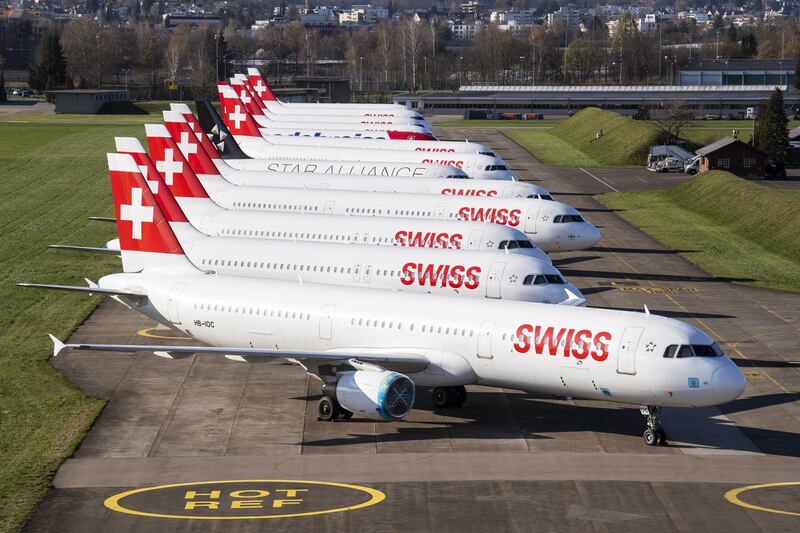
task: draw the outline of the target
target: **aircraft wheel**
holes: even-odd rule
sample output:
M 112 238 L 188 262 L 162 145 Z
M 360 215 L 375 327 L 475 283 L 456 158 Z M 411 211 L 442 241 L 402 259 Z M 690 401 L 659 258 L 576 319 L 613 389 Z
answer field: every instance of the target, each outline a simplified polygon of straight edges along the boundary
M 663 446 L 667 446 L 667 443 L 665 431 L 661 428 L 659 428 L 655 431 L 658 433 L 658 445 Z
M 658 444 L 659 436 L 657 432 L 649 428 L 644 431 L 643 437 L 645 444 L 649 446 L 655 446 Z
M 343 420 L 348 420 L 352 418 L 353 416 L 353 412 L 349 410 L 342 407 L 340 410 L 339 418 Z
M 319 400 L 318 407 L 318 420 L 323 421 L 331 421 L 337 419 L 340 413 L 338 404 L 330 396 L 324 396 Z
M 437 387 L 432 390 L 433 398 L 434 407 L 441 408 L 451 405 L 452 399 L 454 395 L 448 387 Z
M 451 389 L 454 393 L 454 398 L 453 405 L 458 407 L 463 406 L 467 398 L 467 392 L 465 386 L 456 386 Z

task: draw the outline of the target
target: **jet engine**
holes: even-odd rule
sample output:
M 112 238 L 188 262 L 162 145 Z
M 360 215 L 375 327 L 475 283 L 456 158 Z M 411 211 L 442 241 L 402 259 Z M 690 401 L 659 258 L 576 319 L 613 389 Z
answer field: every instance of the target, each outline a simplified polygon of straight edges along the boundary
M 341 406 L 355 414 L 374 420 L 400 420 L 406 417 L 412 409 L 415 398 L 415 386 L 411 379 L 404 375 L 399 373 L 382 369 L 349 371 L 338 374 L 339 379 L 336 383 L 324 385 L 323 393 L 336 399 Z

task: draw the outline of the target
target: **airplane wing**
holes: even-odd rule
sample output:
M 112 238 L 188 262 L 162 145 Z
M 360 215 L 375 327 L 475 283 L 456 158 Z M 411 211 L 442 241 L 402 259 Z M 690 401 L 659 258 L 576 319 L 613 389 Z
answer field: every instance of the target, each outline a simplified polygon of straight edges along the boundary
M 106 344 L 77 343 L 71 344 L 62 342 L 53 335 L 48 335 L 54 344 L 53 357 L 58 356 L 63 349 L 121 352 L 150 351 L 161 357 L 176 359 L 188 357 L 200 353 L 223 356 L 234 361 L 245 362 L 256 362 L 270 359 L 285 358 L 300 360 L 343 362 L 354 360 L 384 366 L 402 365 L 409 368 L 408 372 L 420 371 L 428 366 L 429 360 L 423 355 L 409 353 L 385 354 L 373 354 L 365 353 L 360 350 L 348 351 L 313 351 L 228 347 L 194 346 Z
M 147 294 L 130 291 L 120 290 L 102 288 L 88 280 L 90 286 L 84 287 L 49 284 L 17 283 L 17 286 L 29 288 L 49 289 L 82 292 L 93 294 L 102 294 L 120 296 L 143 297 L 147 297 Z

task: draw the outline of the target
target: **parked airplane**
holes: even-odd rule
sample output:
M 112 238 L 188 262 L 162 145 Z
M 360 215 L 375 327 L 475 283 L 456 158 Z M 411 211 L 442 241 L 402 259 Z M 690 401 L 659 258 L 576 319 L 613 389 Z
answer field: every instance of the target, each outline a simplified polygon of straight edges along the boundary
M 210 198 L 223 208 L 239 211 L 280 211 L 331 214 L 384 216 L 476 221 L 507 225 L 523 231 L 531 240 L 545 251 L 564 251 L 585 249 L 596 243 L 600 237 L 599 231 L 573 208 L 559 202 L 533 199 L 365 192 L 315 189 L 257 188 L 237 187 L 217 176 L 203 175 L 198 178 L 188 165 L 163 124 L 146 126 L 150 156 L 173 193 L 182 203 L 191 203 L 193 198 Z
M 396 104 L 389 104 L 323 103 L 304 103 L 282 102 L 278 100 L 256 68 L 248 68 L 248 80 L 254 92 L 268 109 L 276 113 L 297 113 L 309 111 L 322 115 L 327 114 L 351 114 L 362 113 L 366 116 L 410 116 L 414 118 L 424 118 L 418 112 L 402 105 Z
M 345 175 L 329 175 L 306 173 L 246 171 L 230 167 L 210 142 L 204 143 L 193 132 L 181 114 L 171 111 L 164 111 L 164 124 L 194 172 L 199 175 L 220 175 L 233 184 L 241 186 L 280 187 L 312 189 L 358 190 L 365 191 L 470 196 L 538 198 L 552 200 L 552 196 L 544 189 L 531 183 L 490 180 L 472 180 L 441 178 L 414 180 L 402 177 L 383 177 L 379 179 L 369 176 Z M 211 145 L 210 154 L 204 144 Z
M 178 197 L 178 202 L 190 222 L 203 233 L 212 236 L 258 238 L 305 241 L 362 244 L 407 247 L 436 248 L 513 253 L 530 256 L 551 264 L 550 258 L 521 232 L 511 227 L 488 223 L 399 217 L 375 217 L 268 211 L 232 211 L 224 209 L 210 200 L 199 182 L 194 177 L 188 182 L 182 174 L 172 173 L 173 186 L 182 191 L 193 190 L 194 198 Z M 144 177 L 150 181 L 161 175 L 137 138 L 116 138 L 117 150 L 133 156 Z M 113 241 L 107 244 L 107 248 L 118 251 L 119 245 Z M 181 173 L 185 170 L 181 161 Z M 187 165 L 186 172 L 191 173 Z
M 220 91 L 220 98 L 225 124 L 243 151 L 249 156 L 255 158 L 292 157 L 309 160 L 320 158 L 335 160 L 377 161 L 449 165 L 459 168 L 472 178 L 481 179 L 514 180 L 519 179 L 505 164 L 501 159 L 480 154 L 460 153 L 428 153 L 405 150 L 383 149 L 375 151 L 353 148 L 328 147 L 324 145 L 317 146 L 312 150 L 302 146 L 277 146 L 265 140 L 261 131 L 247 110 L 242 108 L 234 91 L 228 87 L 228 91 Z M 327 138 L 324 134 L 311 136 Z
M 565 280 L 559 271 L 550 264 L 529 256 L 443 249 L 383 247 L 358 244 L 316 242 L 290 242 L 268 239 L 253 239 L 233 237 L 212 237 L 202 234 L 192 226 L 158 174 L 147 180 L 137 171 L 134 181 L 119 173 L 111 175 L 112 190 L 122 190 L 125 198 L 131 198 L 138 206 L 139 194 L 135 189 L 149 186 L 158 205 L 154 209 L 167 220 L 190 261 L 199 268 L 219 274 L 395 290 L 451 295 L 459 297 L 497 298 L 567 305 L 585 305 L 585 300 L 576 287 Z M 116 211 L 121 211 L 122 196 L 114 195 Z M 118 231 L 123 231 L 117 218 Z M 122 179 L 122 184 L 113 182 Z
M 191 265 L 167 222 L 155 210 L 156 203 L 148 187 L 114 188 L 124 272 L 103 277 L 90 287 L 34 286 L 112 295 L 133 309 L 196 338 L 202 345 L 113 345 L 89 343 L 64 344 L 52 336 L 55 356 L 65 348 L 124 352 L 149 351 L 175 359 L 201 353 L 242 361 L 261 361 L 285 356 L 324 382 L 318 413 L 320 419 L 348 418 L 354 414 L 377 420 L 400 420 L 408 415 L 415 401 L 415 386 L 433 386 L 435 406 L 460 405 L 466 400 L 465 385 L 476 384 L 557 395 L 641 405 L 648 422 L 643 438 L 649 446 L 665 441 L 658 417 L 663 406 L 686 407 L 717 405 L 732 401 L 744 391 L 746 382 L 741 372 L 708 335 L 689 324 L 644 313 L 429 295 L 207 274 Z M 139 171 L 130 155 L 109 154 L 110 173 L 122 175 L 115 183 L 131 182 Z
M 311 123 L 320 128 L 337 130 L 346 129 L 354 129 L 359 130 L 367 127 L 372 131 L 392 130 L 417 131 L 431 134 L 430 126 L 425 119 L 415 119 L 407 116 L 401 117 L 372 117 L 360 115 L 349 115 L 341 113 L 331 115 L 284 113 L 274 113 L 262 106 L 258 97 L 253 95 L 243 80 L 232 77 L 229 85 L 235 90 L 240 100 L 261 127 L 266 128 L 272 127 L 283 128 L 288 124 L 294 126 L 306 127 Z
M 349 148 L 407 150 L 428 153 L 473 153 L 496 157 L 491 148 L 482 144 L 466 141 L 441 141 L 407 140 L 403 142 L 391 141 L 383 139 L 323 138 L 305 137 L 301 136 L 279 137 L 265 137 L 266 142 L 283 145 L 306 146 L 319 146 Z M 170 109 L 182 114 L 195 132 L 200 132 L 206 129 L 209 134 L 214 127 L 228 135 L 227 129 L 215 109 L 211 108 L 214 114 L 215 125 L 203 129 L 186 103 L 170 103 Z
M 324 137 L 353 137 L 380 138 L 396 140 L 437 140 L 427 128 L 414 125 L 398 124 L 389 126 L 378 124 L 342 124 L 335 128 L 329 123 L 313 125 L 306 122 L 295 122 L 288 118 L 278 123 L 274 122 L 263 128 L 263 135 L 285 136 L 290 135 L 304 135 Z M 228 98 L 233 98 L 243 111 L 248 112 L 246 107 L 235 90 L 229 85 L 222 82 L 218 86 L 219 95 L 225 94 Z

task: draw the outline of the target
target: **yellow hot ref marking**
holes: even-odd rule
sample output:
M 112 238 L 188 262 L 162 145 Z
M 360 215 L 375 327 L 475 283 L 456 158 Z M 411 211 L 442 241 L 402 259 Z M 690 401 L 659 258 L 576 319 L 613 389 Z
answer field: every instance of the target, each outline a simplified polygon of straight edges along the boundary
M 296 480 L 228 480 L 224 481 L 209 481 L 162 485 L 136 489 L 114 495 L 104 500 L 104 506 L 114 511 L 134 515 L 150 517 L 173 519 L 208 520 L 235 520 L 289 518 L 327 514 L 355 510 L 375 505 L 383 501 L 386 497 L 384 493 L 373 488 L 356 485 L 335 482 Z M 191 487 L 213 485 L 233 485 L 251 483 L 273 483 L 312 486 L 329 486 L 347 489 L 358 492 L 363 492 L 371 497 L 366 501 L 361 503 L 336 508 L 287 514 L 226 516 L 199 516 L 157 513 L 128 508 L 120 504 L 122 500 L 135 494 L 179 487 Z M 259 492 L 269 493 L 265 491 L 248 489 L 238 490 L 234 489 L 231 495 L 239 494 L 243 498 L 248 498 Z M 301 500 L 286 499 L 274 501 L 282 503 L 273 507 L 282 508 L 284 504 L 298 504 Z M 298 493 L 310 489 L 296 489 L 292 490 L 284 490 L 290 498 L 296 498 Z M 243 504 L 231 506 L 239 509 L 255 508 L 245 500 Z M 196 491 L 187 491 L 190 499 L 201 494 Z M 207 496 L 221 493 L 218 489 L 202 495 Z M 187 504 L 187 508 L 193 507 Z
M 758 506 L 741 500 L 739 496 L 744 493 L 749 491 L 770 488 L 788 486 L 800 486 L 800 482 L 780 482 L 776 483 L 771 483 L 756 485 L 751 485 L 730 490 L 723 495 L 728 502 L 750 509 L 778 514 L 792 516 L 800 516 L 800 512 L 795 512 Z
M 163 339 L 176 340 L 191 340 L 191 337 L 184 336 L 168 335 L 161 335 L 151 332 L 156 331 L 160 331 L 155 328 L 145 328 L 137 331 L 137 335 L 149 338 Z

